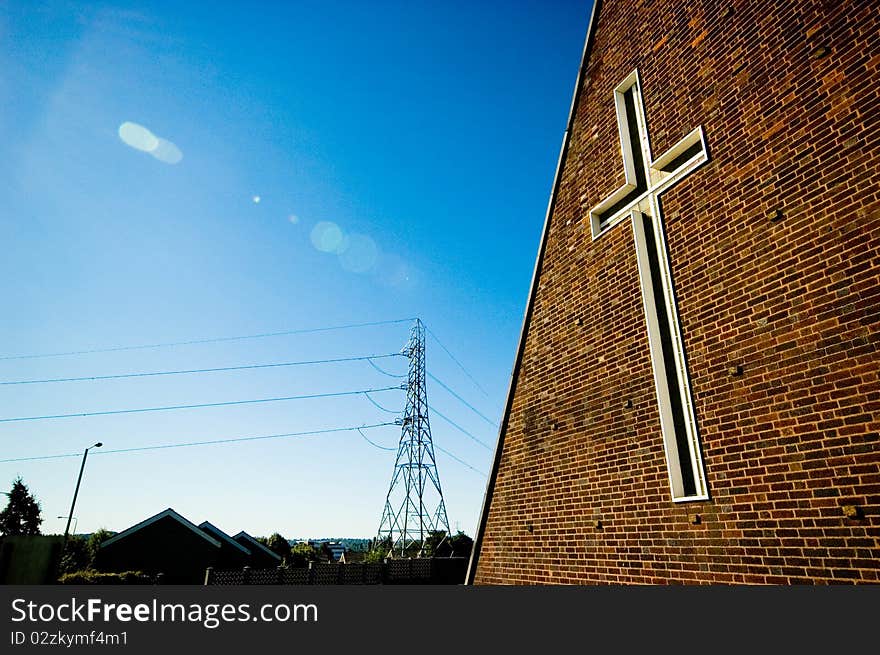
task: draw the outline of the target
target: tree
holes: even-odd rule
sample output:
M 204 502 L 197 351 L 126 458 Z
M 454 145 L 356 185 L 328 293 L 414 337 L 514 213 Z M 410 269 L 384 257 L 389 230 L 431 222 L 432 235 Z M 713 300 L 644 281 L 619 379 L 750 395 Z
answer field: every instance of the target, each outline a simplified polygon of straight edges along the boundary
M 383 562 L 387 553 L 387 550 L 383 551 L 377 549 L 373 549 L 366 552 L 363 559 L 363 563 L 378 563 Z
M 451 548 L 451 556 L 460 557 L 470 557 L 473 546 L 473 539 L 460 530 L 456 534 L 450 537 L 449 541 Z
M 363 561 L 366 563 L 378 563 L 384 561 L 392 547 L 392 541 L 390 536 L 387 536 L 381 539 L 376 539 L 371 542 L 371 545 L 366 554 Z
M 302 567 L 307 566 L 309 562 L 317 562 L 320 558 L 317 550 L 311 544 L 304 542 L 295 544 L 290 551 L 290 557 L 289 562 L 292 567 Z
M 267 538 L 260 538 L 257 540 L 282 558 L 285 563 L 290 561 L 291 550 L 289 542 L 283 536 L 276 532 Z
M 5 494 L 8 498 L 8 503 L 6 507 L 0 514 L 0 535 L 8 536 L 19 535 L 40 535 L 40 526 L 42 522 L 40 503 L 30 493 L 20 476 L 14 480 L 11 491 Z
M 448 556 L 449 547 L 446 532 L 442 530 L 430 531 L 424 541 L 421 553 L 422 557 Z
M 101 528 L 90 535 L 87 544 L 87 549 L 90 560 L 90 564 L 93 565 L 96 560 L 101 544 L 115 534 L 103 528 Z
M 473 546 L 473 540 L 467 535 L 460 530 L 454 535 L 447 537 L 445 531 L 431 531 L 425 541 L 422 556 L 427 557 L 469 557 Z
M 59 570 L 62 574 L 74 572 L 92 568 L 92 559 L 89 552 L 88 543 L 87 539 L 78 535 L 70 535 L 59 565 Z
M 90 570 L 95 569 L 98 552 L 102 543 L 115 534 L 105 529 L 101 528 L 87 538 L 76 535 L 70 535 L 58 569 L 63 574 Z

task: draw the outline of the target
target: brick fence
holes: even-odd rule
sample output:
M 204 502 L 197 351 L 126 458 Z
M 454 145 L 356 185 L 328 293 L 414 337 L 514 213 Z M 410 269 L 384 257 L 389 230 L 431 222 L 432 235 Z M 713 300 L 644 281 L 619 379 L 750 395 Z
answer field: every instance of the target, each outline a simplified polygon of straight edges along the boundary
M 444 558 L 392 559 L 377 563 L 313 563 L 306 567 L 280 567 L 267 569 L 221 569 L 207 568 L 205 575 L 205 585 L 368 585 L 391 584 L 464 584 L 468 561 L 467 557 Z

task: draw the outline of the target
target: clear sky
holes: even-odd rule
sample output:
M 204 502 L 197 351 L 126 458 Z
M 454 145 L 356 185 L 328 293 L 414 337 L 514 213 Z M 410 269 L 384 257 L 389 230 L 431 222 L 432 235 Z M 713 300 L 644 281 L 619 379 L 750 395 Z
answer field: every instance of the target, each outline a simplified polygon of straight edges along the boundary
M 421 317 L 436 337 L 427 340 L 428 398 L 431 407 L 493 449 L 498 430 L 460 399 L 496 423 L 502 413 L 540 235 L 589 17 L 590 0 L 429 2 L 228 2 L 92 3 L 72 1 L 0 3 L 0 298 L 0 382 L 211 368 L 391 354 L 406 345 L 410 322 L 248 339 L 48 357 L 19 357 L 207 339 Z M 395 453 L 370 446 L 356 431 L 117 454 L 105 450 L 370 425 L 395 419 L 359 395 L 138 413 L 19 421 L 7 419 L 355 391 L 400 384 L 365 361 L 89 381 L 0 385 L 0 459 L 77 453 L 98 440 L 106 445 L 90 454 L 76 508 L 77 531 L 121 530 L 168 507 L 227 531 L 291 537 L 375 536 L 392 471 Z M 493 452 L 433 413 L 433 442 L 473 468 L 438 450 L 437 462 L 452 527 L 474 534 Z M 0 462 L 0 490 L 20 474 L 42 504 L 45 533 L 62 531 L 82 457 Z M 400 429 L 393 425 L 364 432 L 380 446 L 396 447 Z M 387 410 L 403 409 L 403 391 L 382 391 L 370 396 Z M 407 360 L 391 357 L 375 361 L 387 373 L 404 374 Z

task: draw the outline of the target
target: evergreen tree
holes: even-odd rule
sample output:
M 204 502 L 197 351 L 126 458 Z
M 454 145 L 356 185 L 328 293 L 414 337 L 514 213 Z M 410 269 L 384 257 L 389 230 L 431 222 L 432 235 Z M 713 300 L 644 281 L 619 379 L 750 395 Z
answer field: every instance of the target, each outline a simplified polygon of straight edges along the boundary
M 11 491 L 5 494 L 8 498 L 8 503 L 6 507 L 0 514 L 0 535 L 6 536 L 23 535 L 40 535 L 40 524 L 43 522 L 40 503 L 32 496 L 20 476 L 14 480 Z

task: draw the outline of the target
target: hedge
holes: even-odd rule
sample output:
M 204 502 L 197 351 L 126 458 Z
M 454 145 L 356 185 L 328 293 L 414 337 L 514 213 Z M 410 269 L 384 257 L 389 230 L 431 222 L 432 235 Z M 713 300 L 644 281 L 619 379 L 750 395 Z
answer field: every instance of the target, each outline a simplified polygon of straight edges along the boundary
M 146 585 L 153 584 L 152 578 L 146 573 L 139 571 L 111 572 L 100 572 L 95 570 L 87 569 L 63 574 L 58 580 L 59 584 L 82 585 L 114 585 L 118 584 L 127 585 Z

